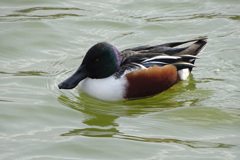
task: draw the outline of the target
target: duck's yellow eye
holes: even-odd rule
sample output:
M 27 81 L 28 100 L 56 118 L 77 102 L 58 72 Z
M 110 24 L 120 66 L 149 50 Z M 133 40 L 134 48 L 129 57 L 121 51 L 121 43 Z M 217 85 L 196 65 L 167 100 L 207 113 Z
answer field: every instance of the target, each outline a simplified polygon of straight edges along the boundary
M 95 62 L 99 62 L 101 60 L 99 58 L 95 58 Z

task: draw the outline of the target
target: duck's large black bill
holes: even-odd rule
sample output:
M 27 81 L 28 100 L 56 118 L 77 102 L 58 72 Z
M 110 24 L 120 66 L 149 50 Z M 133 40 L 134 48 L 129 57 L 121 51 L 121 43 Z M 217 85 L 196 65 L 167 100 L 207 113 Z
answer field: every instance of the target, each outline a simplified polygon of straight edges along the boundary
M 79 83 L 79 82 L 87 77 L 87 73 L 84 65 L 81 65 L 73 75 L 58 85 L 59 89 L 71 89 L 76 87 Z

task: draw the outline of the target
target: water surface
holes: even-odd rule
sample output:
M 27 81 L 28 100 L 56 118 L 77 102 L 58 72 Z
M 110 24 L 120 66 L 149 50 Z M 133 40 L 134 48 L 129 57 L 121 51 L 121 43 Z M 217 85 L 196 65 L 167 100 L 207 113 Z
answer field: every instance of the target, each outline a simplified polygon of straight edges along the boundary
M 60 159 L 65 160 L 74 159 L 78 160 L 111 159 L 174 160 L 178 159 L 187 160 L 199 159 L 220 160 L 236 160 L 240 158 L 240 98 L 240 73 L 239 56 L 240 48 L 239 44 L 240 36 L 240 4 L 238 0 L 212 0 L 206 1 L 174 0 L 170 1 L 166 0 L 159 1 L 153 0 L 144 1 L 132 0 L 128 1 L 114 0 L 109 0 L 102 2 L 96 0 L 64 1 L 29 1 L 1 0 L 0 5 L 0 117 L 0 159 L 7 160 L 51 160 Z M 146 44 L 157 44 L 175 41 L 187 40 L 208 35 L 209 40 L 207 47 L 197 62 L 192 75 L 185 81 L 180 82 L 169 90 L 152 98 L 121 102 L 106 102 L 98 100 L 76 90 L 60 91 L 56 85 L 70 75 L 80 64 L 87 50 L 97 42 L 106 41 L 116 45 L 119 50 Z

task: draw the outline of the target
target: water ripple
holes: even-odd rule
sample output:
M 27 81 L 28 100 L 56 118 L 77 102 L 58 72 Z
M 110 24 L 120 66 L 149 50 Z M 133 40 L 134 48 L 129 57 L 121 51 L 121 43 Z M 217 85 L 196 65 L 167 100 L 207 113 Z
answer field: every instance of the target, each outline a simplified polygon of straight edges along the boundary
M 61 10 L 59 11 L 63 10 L 67 10 L 68 11 L 69 10 L 74 11 L 75 10 L 80 11 L 78 10 L 83 11 L 87 11 L 85 9 L 75 8 L 64 8 L 50 7 L 31 7 L 33 8 L 22 9 L 15 11 L 17 12 L 24 13 L 28 13 L 41 10 Z
M 78 17 L 85 16 L 85 12 L 88 10 L 77 8 L 68 8 L 42 7 L 34 7 L 30 8 L 17 10 L 11 11 L 15 13 L 8 14 L 4 16 L 0 16 L 0 22 L 8 22 L 25 21 L 37 20 L 50 19 L 56 19 L 68 17 Z M 46 11 L 48 11 L 47 13 L 46 15 Z
M 240 19 L 240 15 L 224 15 L 220 13 L 216 14 L 214 13 L 210 14 L 209 13 L 205 14 L 199 14 L 187 15 L 183 15 L 177 16 L 179 15 L 171 16 L 164 16 L 149 18 L 144 19 L 148 22 L 152 22 L 167 21 L 183 21 L 197 19 L 223 19 L 238 20 Z
M 174 139 L 168 139 L 152 138 L 148 138 L 138 137 L 126 135 L 122 135 L 118 137 L 120 138 L 130 140 L 145 142 L 163 143 L 174 143 L 178 144 L 185 145 L 192 148 L 230 148 L 235 147 L 235 145 L 220 143 L 207 142 L 199 141 L 182 140 Z
M 0 37 L 0 106 L 1 110 L 0 137 L 0 159 L 17 159 L 21 160 L 42 159 L 142 159 L 150 160 L 163 159 L 239 159 L 239 128 L 240 122 L 239 103 L 239 22 L 240 18 L 238 1 L 213 1 L 204 3 L 200 1 L 155 0 L 141 1 L 131 0 L 127 1 L 117 0 L 108 0 L 104 2 L 84 0 L 78 1 L 74 0 L 62 2 L 58 1 L 17 1 L 1 0 L 0 5 Z M 79 65 L 88 48 L 100 41 L 107 41 L 122 49 L 136 45 L 151 44 L 156 44 L 193 38 L 207 34 L 209 38 L 209 44 L 198 62 L 197 67 L 187 81 L 181 82 L 165 92 L 154 97 L 140 100 L 117 102 L 100 101 L 76 89 L 64 91 L 58 89 L 57 85 L 75 70 Z

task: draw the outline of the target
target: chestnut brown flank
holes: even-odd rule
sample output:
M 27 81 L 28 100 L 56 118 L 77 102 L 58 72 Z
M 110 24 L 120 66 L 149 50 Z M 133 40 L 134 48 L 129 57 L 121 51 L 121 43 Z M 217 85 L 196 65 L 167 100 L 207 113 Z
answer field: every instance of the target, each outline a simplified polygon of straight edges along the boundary
M 126 74 L 126 77 L 128 81 L 127 92 L 124 98 L 131 99 L 146 97 L 152 96 L 170 88 L 172 86 L 178 82 L 178 73 L 176 67 L 172 65 L 168 65 L 161 67 L 160 67 L 156 65 L 155 66 L 145 69 L 136 71 Z

